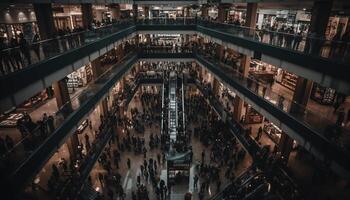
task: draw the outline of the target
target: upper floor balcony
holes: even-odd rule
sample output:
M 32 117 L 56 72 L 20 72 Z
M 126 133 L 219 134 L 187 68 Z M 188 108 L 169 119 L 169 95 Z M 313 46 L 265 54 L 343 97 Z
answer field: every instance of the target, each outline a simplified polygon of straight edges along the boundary
M 324 86 L 333 88 L 342 93 L 350 94 L 349 79 L 350 69 L 347 64 L 349 57 L 349 43 L 345 41 L 331 41 L 315 38 L 311 35 L 305 36 L 297 34 L 264 30 L 251 29 L 244 27 L 227 24 L 221 24 L 209 21 L 204 21 L 194 18 L 155 18 L 153 19 L 140 19 L 135 22 L 129 21 L 123 21 L 93 30 L 74 33 L 53 39 L 41 41 L 31 44 L 26 44 L 2 50 L 0 88 L 2 92 L 0 96 L 1 110 L 4 111 L 23 102 L 23 101 L 42 89 L 51 85 L 55 78 L 52 74 L 60 72 L 62 77 L 70 70 L 65 67 L 74 68 L 87 62 L 97 54 L 110 50 L 117 41 L 136 34 L 172 33 L 193 34 L 198 34 L 220 43 L 241 53 L 245 53 L 252 57 L 254 52 L 260 53 L 262 61 L 266 62 L 312 80 Z M 37 88 L 33 91 L 26 88 L 36 84 Z

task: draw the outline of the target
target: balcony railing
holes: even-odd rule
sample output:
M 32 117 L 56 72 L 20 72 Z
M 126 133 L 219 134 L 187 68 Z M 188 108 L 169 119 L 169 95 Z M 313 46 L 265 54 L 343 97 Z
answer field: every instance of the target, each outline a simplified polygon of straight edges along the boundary
M 229 34 L 233 36 L 255 41 L 269 45 L 285 49 L 302 53 L 306 55 L 318 56 L 319 57 L 331 59 L 337 62 L 342 61 L 350 61 L 350 42 L 348 38 L 350 36 L 343 36 L 344 40 L 337 39 L 329 40 L 323 37 L 319 37 L 313 33 L 309 34 L 301 33 L 302 32 L 295 33 L 294 30 L 286 28 L 287 29 L 274 30 L 251 28 L 243 26 L 231 24 L 224 23 L 220 23 L 213 21 L 201 20 L 197 20 L 197 24 L 207 28 L 213 29 L 213 30 Z
M 20 40 L 21 45 L 13 41 L 13 44 L 7 45 L 11 47 L 1 50 L 1 61 L 4 67 L 0 67 L 0 76 L 5 75 L 22 70 L 27 67 L 44 61 L 48 59 L 52 58 L 61 54 L 97 41 L 100 39 L 124 29 L 133 25 L 130 20 L 124 20 L 126 21 L 121 21 L 91 30 L 82 31 L 68 34 L 50 39 L 38 41 L 33 43 L 25 42 Z M 6 43 L 3 41 L 4 45 Z
M 52 133 L 35 145 L 36 148 L 29 152 L 26 152 L 24 148 L 19 145 L 17 149 L 12 152 L 16 155 L 9 155 L 8 159 L 4 160 L 9 171 L 13 171 L 12 176 L 12 181 L 15 183 L 23 183 L 40 169 L 45 162 L 45 161 L 59 146 L 59 144 L 63 143 L 72 130 L 83 118 L 100 100 L 132 66 L 135 62 L 137 58 L 134 54 L 128 54 L 122 62 L 117 64 L 109 71 L 104 74 L 98 79 L 80 95 L 71 101 L 73 109 Z

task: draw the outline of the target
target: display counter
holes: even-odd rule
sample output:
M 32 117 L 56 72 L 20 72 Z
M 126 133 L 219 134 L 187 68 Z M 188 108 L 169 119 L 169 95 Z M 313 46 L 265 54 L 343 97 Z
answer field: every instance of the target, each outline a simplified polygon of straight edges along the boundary
M 282 132 L 282 130 L 272 123 L 267 121 L 264 123 L 263 130 L 272 141 L 278 146 L 279 142 Z

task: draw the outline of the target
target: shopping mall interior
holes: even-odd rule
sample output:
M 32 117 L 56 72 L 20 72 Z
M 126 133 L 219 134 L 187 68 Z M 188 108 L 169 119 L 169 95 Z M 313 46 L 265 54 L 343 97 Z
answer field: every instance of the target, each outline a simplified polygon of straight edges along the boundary
M 350 198 L 350 0 L 342 0 L 137 0 L 1 0 L 0 5 L 0 181 L 1 199 L 8 200 L 311 200 L 345 200 Z

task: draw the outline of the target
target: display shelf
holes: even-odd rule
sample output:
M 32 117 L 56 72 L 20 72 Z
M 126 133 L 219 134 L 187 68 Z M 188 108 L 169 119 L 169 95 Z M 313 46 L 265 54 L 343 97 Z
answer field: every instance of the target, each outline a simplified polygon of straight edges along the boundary
M 298 76 L 288 72 L 284 71 L 282 71 L 282 75 L 281 79 L 276 79 L 280 84 L 288 89 L 292 90 L 293 92 L 295 89 L 296 85 Z
M 336 95 L 336 91 L 333 89 L 324 87 L 316 83 L 314 83 L 312 90 L 311 97 L 312 99 L 321 104 L 326 105 L 332 105 L 334 101 Z
M 269 122 L 264 124 L 263 130 L 272 141 L 277 145 L 279 144 L 279 141 L 281 136 L 282 130 L 278 127 L 272 123 Z
M 85 119 L 78 127 L 76 131 L 77 135 L 78 134 L 84 133 L 83 132 L 88 125 L 88 119 Z
M 3 128 L 12 128 L 17 126 L 17 121 L 23 117 L 23 114 L 21 113 L 11 113 L 0 122 L 0 127 Z

